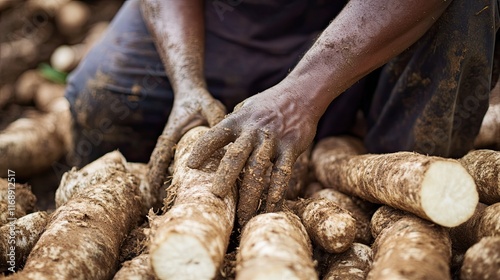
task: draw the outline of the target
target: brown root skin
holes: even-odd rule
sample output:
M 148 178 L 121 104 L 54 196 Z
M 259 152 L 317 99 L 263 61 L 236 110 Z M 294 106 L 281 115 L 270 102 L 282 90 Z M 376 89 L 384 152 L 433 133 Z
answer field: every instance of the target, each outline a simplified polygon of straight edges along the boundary
M 333 254 L 329 260 L 330 263 L 325 276 L 321 279 L 326 280 L 364 280 L 366 277 L 371 267 L 373 260 L 373 254 L 372 250 L 369 246 L 359 243 L 354 243 L 348 250 L 340 254 Z
M 391 226 L 379 234 L 372 247 L 374 254 L 374 260 L 371 271 L 366 279 L 451 279 L 449 265 L 451 257 L 451 243 L 447 229 L 416 217 L 405 217 L 400 219 Z
M 13 184 L 13 182 L 10 183 L 6 180 L 8 179 L 0 178 L 0 226 L 6 224 L 10 222 L 9 218 L 20 218 L 31 212 L 35 209 L 36 199 L 35 195 L 31 191 L 30 185 L 17 183 Z M 15 196 L 15 200 L 10 200 L 12 197 L 9 198 L 9 186 L 10 188 L 10 195 L 12 195 L 12 191 L 15 191 Z M 16 205 L 12 212 L 9 207 L 13 205 Z M 15 190 L 13 188 L 15 185 Z
M 344 209 L 350 212 L 356 221 L 356 235 L 355 242 L 359 242 L 365 244 L 371 244 L 372 238 L 372 234 L 370 230 L 370 218 L 372 214 L 374 206 L 370 203 L 357 198 L 346 195 L 336 190 L 332 189 L 323 189 L 312 195 L 312 198 L 323 198 L 331 201 L 339 206 Z
M 473 246 L 469 248 L 465 254 L 460 273 L 460 280 L 467 280 L 490 279 L 497 279 L 500 274 L 500 236 L 493 237 L 485 237 Z
M 143 206 L 142 212 L 146 213 L 152 208 L 156 211 L 161 208 L 161 204 L 166 194 L 166 186 L 168 185 L 163 185 L 160 189 L 156 189 L 152 187 L 147 179 L 147 175 L 149 170 L 148 165 L 143 163 L 128 163 L 127 168 L 131 173 L 137 176 L 140 180 L 140 184 L 139 189 L 141 194 L 141 198 Z
M 43 83 L 47 82 L 39 73 L 37 70 L 28 70 L 21 75 L 17 80 L 15 87 L 15 91 L 14 102 L 21 104 L 30 104 L 34 99 L 37 92 L 38 87 Z
M 308 236 L 306 230 L 297 216 L 290 212 L 278 212 L 258 215 L 251 219 L 242 230 L 241 239 L 239 250 L 237 256 L 237 279 L 242 280 L 253 279 L 318 279 L 312 259 L 312 247 Z
M 0 272 L 4 272 L 11 266 L 8 262 L 8 258 L 7 253 L 11 251 L 8 247 L 15 246 L 15 267 L 18 268 L 24 266 L 26 259 L 42 233 L 43 232 L 48 221 L 48 216 L 46 212 L 34 212 L 13 221 L 0 227 L 0 234 L 3 238 L 0 239 L 0 251 L 3 252 L 0 256 Z M 11 229 L 15 229 L 15 235 L 11 234 Z M 16 243 L 11 243 L 11 237 L 13 237 Z
M 395 208 L 410 212 L 420 217 L 448 227 L 456 226 L 466 221 L 473 213 L 478 201 L 478 196 L 475 184 L 472 178 L 457 160 L 426 156 L 415 153 L 405 152 L 377 155 L 372 154 L 347 156 L 340 159 L 331 160 L 329 153 L 334 153 L 335 149 L 325 153 L 313 152 L 313 161 L 315 173 L 318 179 L 323 185 L 331 187 L 347 194 L 359 197 L 373 203 L 389 205 Z
M 41 111 L 46 112 L 50 112 L 51 110 L 50 104 L 56 99 L 64 96 L 65 89 L 64 85 L 45 82 L 39 85 L 37 90 L 34 96 L 34 102 L 36 107 Z
M 487 150 L 483 149 L 484 150 L 478 150 L 472 151 L 459 160 L 461 163 L 473 178 L 477 186 L 480 201 L 486 204 L 491 204 L 500 202 L 500 151 Z M 500 118 L 498 120 L 500 124 Z M 500 136 L 496 139 L 500 139 Z
M 128 280 L 132 279 L 137 280 L 154 280 L 158 279 L 154 274 L 151 268 L 150 263 L 149 254 L 145 253 L 136 257 L 131 260 L 125 262 L 121 268 L 115 275 L 112 280 Z
M 118 170 L 105 182 L 98 182 L 92 187 L 73 195 L 71 199 L 52 214 L 46 229 L 33 249 L 29 256 L 23 271 L 13 275 L 13 279 L 109 279 L 115 274 L 118 264 L 120 246 L 127 235 L 140 218 L 140 206 L 138 187 L 138 179 L 132 175 Z
M 106 154 L 85 166 L 79 170 L 75 167 L 74 167 L 69 171 L 63 174 L 55 196 L 56 207 L 60 207 L 65 203 L 70 200 L 73 195 L 93 185 L 98 182 L 104 182 L 114 175 L 115 171 L 127 172 L 126 164 L 126 160 L 121 153 L 117 151 L 113 151 Z
M 34 114 L 29 117 L 21 118 L 13 122 L 0 133 L 0 154 L 2 154 L 2 158 L 0 158 L 0 170 L 10 169 L 15 170 L 17 178 L 27 178 L 44 171 L 50 168 L 54 162 L 61 158 L 67 152 L 68 147 L 58 122 L 69 122 L 69 119 L 61 119 L 62 114 L 48 113 L 45 114 Z M 70 128 L 65 125 L 61 127 Z M 68 129 L 67 134 L 70 134 Z
M 450 235 L 455 249 L 465 250 L 476 243 L 484 237 L 493 236 L 500 236 L 500 202 L 489 206 L 480 203 L 476 209 L 475 213 L 468 221 L 461 225 L 450 229 Z
M 308 149 L 299 156 L 296 161 L 292 168 L 292 174 L 288 186 L 286 193 L 286 199 L 293 200 L 297 199 L 299 195 L 303 192 L 303 190 L 308 183 L 309 171 L 309 165 L 311 149 Z
M 113 175 L 115 171 L 127 172 L 136 176 L 140 180 L 139 189 L 142 207 L 140 212 L 144 215 L 153 207 L 159 208 L 161 197 L 158 191 L 152 190 L 145 179 L 148 170 L 146 164 L 142 163 L 128 163 L 119 151 L 114 151 L 106 154 L 85 166 L 79 170 L 74 167 L 70 170 L 64 173 L 62 177 L 55 196 L 56 208 L 70 200 L 73 195 L 92 186 L 98 182 L 106 182 Z
M 328 200 L 320 198 L 321 199 L 310 199 L 297 201 L 293 207 L 294 212 L 300 219 L 313 243 L 317 245 L 327 252 L 332 253 L 340 253 L 345 251 L 353 244 L 356 234 L 356 222 L 351 213 Z
M 149 250 L 153 269 L 157 277 L 161 279 L 213 279 L 217 274 L 224 259 L 235 217 L 236 201 L 236 191 L 235 186 L 230 186 L 231 191 L 224 197 L 218 197 L 212 193 L 212 185 L 222 153 L 217 154 L 205 162 L 204 166 L 199 169 L 188 168 L 186 163 L 194 143 L 209 129 L 205 127 L 197 127 L 187 132 L 179 141 L 174 159 L 174 169 L 172 183 L 170 189 L 175 191 L 172 208 L 162 216 L 150 217 L 152 234 Z
M 384 230 L 390 227 L 395 223 L 402 218 L 407 217 L 413 217 L 415 216 L 404 211 L 393 208 L 389 206 L 381 206 L 375 212 L 372 217 L 370 223 L 372 236 L 375 238 Z

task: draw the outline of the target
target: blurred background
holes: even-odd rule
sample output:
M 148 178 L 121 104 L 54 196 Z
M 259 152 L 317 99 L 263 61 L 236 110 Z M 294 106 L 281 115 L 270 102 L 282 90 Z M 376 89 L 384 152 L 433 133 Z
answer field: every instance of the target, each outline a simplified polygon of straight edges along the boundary
M 70 122 L 67 104 L 63 98 L 67 75 L 75 68 L 88 50 L 102 35 L 108 24 L 125 0 L 88 0 L 84 1 L 64 0 L 0 0 L 0 167 L 1 177 L 6 177 L 8 168 L 16 172 L 16 182 L 29 183 L 38 199 L 37 205 L 40 210 L 50 210 L 54 208 L 54 194 L 62 174 L 71 167 L 65 164 L 64 157 L 67 153 L 71 139 L 69 133 Z

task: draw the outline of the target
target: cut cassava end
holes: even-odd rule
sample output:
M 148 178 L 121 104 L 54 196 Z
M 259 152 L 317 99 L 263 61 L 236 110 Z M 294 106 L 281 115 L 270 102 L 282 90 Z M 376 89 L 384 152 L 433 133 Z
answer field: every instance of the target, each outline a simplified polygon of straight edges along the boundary
M 237 264 L 236 279 L 240 280 L 289 279 L 318 279 L 312 259 L 312 247 L 308 236 L 306 230 L 297 216 L 290 212 L 279 212 L 277 213 L 267 213 L 256 216 L 249 221 L 243 229 L 241 236 L 240 247 L 237 256 Z
M 444 228 L 416 217 L 405 217 L 400 219 L 391 226 L 379 234 L 372 247 L 374 254 L 374 261 L 371 270 L 366 279 L 451 279 L 449 264 L 451 259 L 451 242 L 447 230 Z
M 500 151 L 487 150 L 483 149 L 484 150 L 478 150 L 472 151 L 459 160 L 461 163 L 472 176 L 476 183 L 480 201 L 487 204 L 491 204 L 500 202 Z
M 0 227 L 0 236 L 3 236 L 0 240 L 0 251 L 3 252 L 0 256 L 0 272 L 5 271 L 10 267 L 14 265 L 16 269 L 23 266 L 29 254 L 43 232 L 48 221 L 48 216 L 46 212 L 35 212 L 12 221 Z M 15 248 L 13 256 L 7 254 L 11 252 L 10 247 Z
M 235 217 L 236 199 L 236 191 L 235 186 L 230 187 L 231 191 L 224 197 L 218 197 L 211 192 L 212 186 L 218 165 L 223 154 L 219 152 L 213 156 L 199 169 L 192 169 L 187 167 L 187 161 L 195 141 L 209 129 L 205 127 L 197 127 L 187 132 L 178 143 L 173 163 L 174 167 L 172 183 L 170 189 L 175 191 L 175 197 L 172 208 L 166 213 L 151 220 L 152 235 L 150 249 L 151 264 L 156 275 L 160 279 L 213 279 L 217 274 L 224 259 Z
M 322 279 L 325 280 L 365 280 L 371 267 L 373 260 L 373 253 L 371 248 L 366 245 L 358 243 L 354 243 L 348 250 L 340 254 L 331 255 L 329 266 L 325 275 Z
M 356 221 L 356 236 L 355 241 L 365 244 L 371 244 L 372 239 L 372 235 L 370 229 L 370 218 L 373 211 L 374 207 L 371 203 L 365 201 L 358 198 L 352 197 L 333 189 L 322 189 L 312 195 L 312 198 L 323 198 L 331 201 L 339 206 L 344 209 L 350 212 Z
M 424 175 L 420 192 L 422 209 L 427 217 L 432 221 L 438 224 L 449 227 L 461 224 L 471 217 L 478 202 L 478 195 L 475 184 L 472 178 L 458 162 L 453 160 L 438 160 L 430 164 Z
M 498 279 L 500 272 L 500 237 L 486 237 L 481 239 L 480 241 L 466 251 L 460 273 L 460 280 L 467 280 L 492 279 Z
M 73 195 L 67 203 L 57 209 L 52 215 L 44 233 L 43 233 L 30 254 L 22 271 L 12 275 L 12 279 L 110 279 L 117 271 L 120 246 L 127 235 L 140 219 L 140 206 L 137 178 L 131 174 L 119 171 L 114 171 L 114 176 L 105 182 L 96 182 L 95 185 Z
M 10 182 L 6 179 L 0 177 L 0 226 L 9 223 L 12 218 L 20 218 L 33 211 L 37 200 L 34 194 L 33 194 L 29 185 L 12 182 Z
M 395 208 L 407 211 L 441 225 L 449 227 L 456 226 L 466 221 L 473 213 L 478 201 L 478 193 L 473 179 L 458 161 L 444 158 L 427 156 L 409 152 L 400 152 L 396 153 L 377 155 L 372 154 L 347 156 L 335 161 L 322 160 L 323 154 L 327 157 L 329 153 L 316 153 L 317 160 L 313 160 L 314 167 L 317 178 L 323 185 L 332 187 L 347 194 L 357 196 L 371 202 L 389 205 Z
M 320 198 L 321 199 L 310 199 L 298 201 L 292 205 L 293 210 L 301 220 L 314 244 L 318 245 L 327 252 L 332 253 L 340 253 L 346 251 L 353 243 L 356 236 L 356 222 L 351 213 L 328 200 Z

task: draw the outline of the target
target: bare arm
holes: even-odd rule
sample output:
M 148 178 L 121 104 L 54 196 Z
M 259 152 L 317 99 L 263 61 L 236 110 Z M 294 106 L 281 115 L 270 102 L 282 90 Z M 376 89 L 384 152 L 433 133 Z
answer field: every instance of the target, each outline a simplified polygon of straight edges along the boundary
M 172 157 L 174 147 L 184 133 L 191 128 L 200 125 L 207 124 L 211 126 L 219 122 L 225 115 L 225 109 L 222 104 L 214 99 L 208 92 L 203 72 L 204 62 L 204 0 L 142 0 L 141 5 L 144 19 L 155 41 L 156 46 L 165 67 L 167 75 L 174 91 L 174 103 L 167 123 L 163 132 L 158 141 L 150 159 L 149 166 L 148 181 L 156 190 L 166 181 L 167 169 Z
M 203 72 L 204 46 L 204 0 L 141 0 L 143 16 L 152 35 L 155 39 L 155 43 L 164 64 L 167 73 L 175 93 L 180 92 L 186 89 L 191 89 L 197 87 L 206 87 Z
M 318 113 L 318 118 L 322 115 L 331 101 L 341 93 L 365 75 L 382 65 L 417 41 L 434 23 L 449 5 L 451 0 L 400 1 L 396 0 L 351 0 L 338 16 L 326 29 L 296 67 L 282 83 L 295 89 L 296 93 L 294 97 L 299 99 L 308 107 Z
M 333 99 L 358 80 L 407 48 L 422 36 L 432 25 L 447 7 L 452 0 L 351 0 L 342 11 L 323 32 L 315 43 L 289 75 L 279 84 L 240 103 L 231 114 L 204 135 L 197 143 L 190 158 L 189 166 L 197 167 L 216 150 L 234 141 L 228 149 L 219 167 L 215 191 L 222 195 L 244 169 L 240 191 L 238 215 L 243 223 L 255 213 L 265 189 L 269 188 L 266 203 L 266 211 L 275 211 L 281 209 L 281 204 L 295 160 L 311 143 L 314 137 L 319 119 Z M 273 167 L 269 186 L 264 185 L 262 178 L 269 166 Z

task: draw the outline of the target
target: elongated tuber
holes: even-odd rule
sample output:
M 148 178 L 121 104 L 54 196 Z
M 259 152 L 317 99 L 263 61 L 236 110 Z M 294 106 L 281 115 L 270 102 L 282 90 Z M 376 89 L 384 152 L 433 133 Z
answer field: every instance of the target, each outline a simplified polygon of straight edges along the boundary
M 120 270 L 114 276 L 113 280 L 128 280 L 132 279 L 137 280 L 153 280 L 157 279 L 152 270 L 150 266 L 150 260 L 149 254 L 145 253 L 136 257 L 129 261 L 125 262 Z
M 197 127 L 187 132 L 178 143 L 173 163 L 174 167 L 172 183 L 169 189 L 176 193 L 171 210 L 151 221 L 152 234 L 150 249 L 151 264 L 156 275 L 160 279 L 212 279 L 217 275 L 219 268 L 223 261 L 234 222 L 236 202 L 236 188 L 232 186 L 232 190 L 226 197 L 218 197 L 211 192 L 211 188 L 222 153 L 216 154 L 200 169 L 192 169 L 187 167 L 187 160 L 190 155 L 193 144 L 209 128 L 203 127 Z
M 267 213 L 256 216 L 249 221 L 243 229 L 241 236 L 240 247 L 237 256 L 236 280 L 289 279 L 318 279 L 312 259 L 312 247 L 307 232 L 297 216 L 290 212 L 279 212 L 277 213 Z
M 322 279 L 325 280 L 365 280 L 371 267 L 373 260 L 373 253 L 371 248 L 366 245 L 358 243 L 354 243 L 348 250 L 340 254 L 331 255 L 329 266 L 325 275 Z
M 474 179 L 476 184 L 479 195 L 479 200 L 484 203 L 489 204 L 500 202 L 500 151 L 486 150 L 482 150 L 478 150 L 472 151 L 460 159 L 460 162 Z
M 52 214 L 46 230 L 42 235 L 30 254 L 22 271 L 12 275 L 12 279 L 110 279 L 117 271 L 120 246 L 128 233 L 135 226 L 140 218 L 140 204 L 137 177 L 119 170 L 113 170 L 114 176 L 110 176 L 106 182 L 96 182 L 95 185 L 73 195 L 71 199 Z
M 312 199 L 302 200 L 289 204 L 300 219 L 305 227 L 308 234 L 313 242 L 327 252 L 332 253 L 340 253 L 345 251 L 353 244 L 356 234 L 356 222 L 351 213 L 328 200 L 319 198 L 321 199 Z
M 415 153 L 405 152 L 377 155 L 372 154 L 347 156 L 339 160 L 329 158 L 329 152 L 321 152 L 321 141 L 313 155 L 313 162 L 317 178 L 323 185 L 328 186 L 348 194 L 360 197 L 370 202 L 384 204 L 413 213 L 418 216 L 444 226 L 451 227 L 459 225 L 471 217 L 478 202 L 478 195 L 474 181 L 462 165 L 456 160 L 427 156 Z
M 500 236 L 494 237 L 483 237 L 480 241 L 466 251 L 460 273 L 460 280 L 475 280 L 498 279 L 500 272 Z
M 368 279 L 451 279 L 449 263 L 451 259 L 451 242 L 447 230 L 444 228 L 414 216 L 403 217 L 397 221 L 388 228 L 379 233 L 372 247 L 374 254 L 374 261 L 367 278 Z
M 73 195 L 79 191 L 85 189 L 90 186 L 92 186 L 97 182 L 104 182 L 114 176 L 112 172 L 116 171 L 127 172 L 126 164 L 126 160 L 121 153 L 117 151 L 113 151 L 106 154 L 85 166 L 79 170 L 75 167 L 63 174 L 58 189 L 56 190 L 55 199 L 56 207 L 60 207 L 65 203 L 70 200 Z
M 376 210 L 371 219 L 370 225 L 372 234 L 375 239 L 383 230 L 388 228 L 392 226 L 397 221 L 404 217 L 413 216 L 408 213 L 401 210 L 396 209 L 389 206 L 381 206 Z
M 312 198 L 323 198 L 329 200 L 333 202 L 342 208 L 350 212 L 356 221 L 356 236 L 355 241 L 365 244 L 370 244 L 372 239 L 372 235 L 370 229 L 370 219 L 372 211 L 373 206 L 367 202 L 354 197 L 351 197 L 333 189 L 322 189 L 312 195 Z
M 0 250 L 2 253 L 0 256 L 0 272 L 6 271 L 11 267 L 16 269 L 23 266 L 29 254 L 43 232 L 48 221 L 48 216 L 46 212 L 35 212 L 12 221 L 0 227 L 0 236 L 3 236 L 0 240 Z
M 33 114 L 28 117 L 18 119 L 5 128 L 0 134 L 0 153 L 2 156 L 0 159 L 0 170 L 4 170 L 11 169 L 16 170 L 16 175 L 20 178 L 28 178 L 50 168 L 54 162 L 61 158 L 68 150 L 68 139 L 70 124 L 69 104 L 64 110 L 58 112 L 42 114 Z
M 10 182 L 6 179 L 0 178 L 0 226 L 8 223 L 14 219 L 20 218 L 33 211 L 35 207 L 36 201 L 36 197 L 31 191 L 31 187 L 25 184 L 16 183 L 15 181 L 11 180 Z

